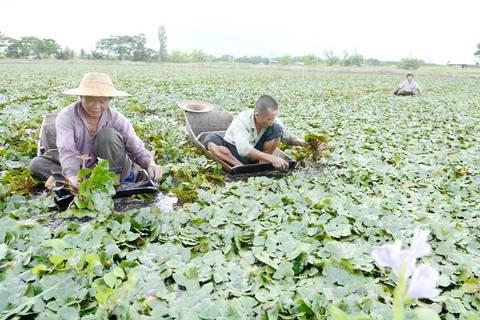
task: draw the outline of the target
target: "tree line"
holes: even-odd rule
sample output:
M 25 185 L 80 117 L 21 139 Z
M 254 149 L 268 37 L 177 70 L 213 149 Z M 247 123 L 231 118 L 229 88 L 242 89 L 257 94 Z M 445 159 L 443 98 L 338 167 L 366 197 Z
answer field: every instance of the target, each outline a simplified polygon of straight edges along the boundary
M 321 57 L 313 54 L 298 56 L 285 55 L 274 58 L 259 56 L 249 56 L 235 57 L 231 55 L 216 56 L 208 54 L 201 50 L 193 50 L 189 52 L 177 50 L 167 51 L 167 34 L 165 26 L 160 26 L 157 31 L 159 46 L 157 50 L 147 47 L 145 34 L 112 36 L 107 38 L 101 39 L 96 42 L 95 49 L 89 52 L 83 49 L 77 52 L 67 47 L 63 48 L 53 39 L 48 38 L 42 39 L 31 36 L 18 39 L 9 37 L 0 32 L 0 57 L 30 59 L 50 59 L 54 58 L 66 60 L 78 58 L 80 59 L 113 60 L 144 61 L 151 62 L 155 61 L 180 63 L 201 62 L 230 62 L 260 64 L 280 64 L 287 65 L 291 64 L 314 65 L 321 64 L 331 66 L 337 65 L 342 66 L 378 66 L 395 64 L 404 69 L 416 69 L 426 63 L 422 60 L 410 57 L 403 59 L 399 62 L 389 61 L 383 61 L 373 58 L 367 58 L 360 54 L 347 52 L 339 55 L 331 51 L 325 51 Z M 480 60 L 480 42 L 474 55 Z

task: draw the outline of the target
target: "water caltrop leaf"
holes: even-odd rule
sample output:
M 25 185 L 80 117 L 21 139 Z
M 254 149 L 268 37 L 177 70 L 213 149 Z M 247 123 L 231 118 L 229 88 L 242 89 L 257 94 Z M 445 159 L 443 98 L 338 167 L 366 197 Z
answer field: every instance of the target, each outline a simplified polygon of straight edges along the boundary
M 108 287 L 113 288 L 115 285 L 117 280 L 117 276 L 112 272 L 108 273 L 107 273 L 103 278 L 105 282 L 108 286 Z
M 65 257 L 58 255 L 53 255 L 49 257 L 49 259 L 52 263 L 55 267 L 56 266 L 62 263 L 65 259 Z
M 112 199 L 117 177 L 100 158 L 96 168 L 80 170 L 80 193 L 70 211 L 54 211 L 51 194 L 29 174 L 28 161 L 37 155 L 39 128 L 43 117 L 78 100 L 62 94 L 63 88 L 76 86 L 86 68 L 81 59 L 73 63 L 34 62 L 9 60 L 0 64 L 0 304 L 0 319 L 143 319 L 150 318 L 201 319 L 332 319 L 391 319 L 394 281 L 372 262 L 371 250 L 398 239 L 407 240 L 415 227 L 431 230 L 432 255 L 417 262 L 432 264 L 440 273 L 440 297 L 410 304 L 405 317 L 439 319 L 429 311 L 414 311 L 417 305 L 430 307 L 447 319 L 478 319 L 479 302 L 480 246 L 478 239 L 480 188 L 478 145 L 480 140 L 479 71 L 440 66 L 427 66 L 418 79 L 427 89 L 421 96 L 397 97 L 390 94 L 403 76 L 396 67 L 384 66 L 326 71 L 322 65 L 310 66 L 280 68 L 269 66 L 240 68 L 207 62 L 200 69 L 196 66 L 150 63 L 146 66 L 89 62 L 89 69 L 103 70 L 114 78 L 115 86 L 133 96 L 114 100 L 114 108 L 126 116 L 164 173 L 158 184 L 159 192 L 180 195 L 179 203 L 166 210 L 156 208 L 160 202 L 143 196 L 125 199 L 131 209 L 116 213 Z M 285 153 L 297 159 L 297 168 L 287 174 L 245 177 L 232 177 L 189 141 L 184 112 L 175 105 L 175 98 L 201 99 L 224 106 L 232 115 L 254 107 L 260 93 L 269 94 L 279 102 L 279 116 L 287 130 L 306 140 L 308 147 L 285 147 Z
M 284 262 L 280 263 L 276 271 L 273 275 L 273 278 L 276 279 L 282 279 L 286 277 L 290 277 L 294 276 L 294 271 L 293 269 L 294 265 L 290 262 Z
M 32 268 L 32 273 L 36 275 L 40 275 L 39 274 L 48 270 L 47 266 L 43 264 L 40 264 L 36 265 L 36 266 Z
M 476 278 L 469 278 L 471 279 L 466 279 L 461 287 L 461 289 L 467 293 L 475 293 L 480 292 L 480 279 Z
M 351 235 L 351 225 L 347 218 L 344 216 L 339 216 L 332 219 L 326 224 L 325 225 L 325 230 L 329 236 L 333 237 L 334 238 L 339 238 Z
M 436 312 L 432 309 L 423 307 L 419 307 L 414 310 L 415 315 L 417 320 L 440 320 L 440 318 L 437 312 Z

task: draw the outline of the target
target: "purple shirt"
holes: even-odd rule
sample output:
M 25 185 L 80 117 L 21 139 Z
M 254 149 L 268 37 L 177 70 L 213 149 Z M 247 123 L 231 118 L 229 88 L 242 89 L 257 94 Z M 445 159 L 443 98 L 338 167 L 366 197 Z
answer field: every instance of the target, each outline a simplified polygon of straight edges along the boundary
M 96 155 L 93 152 L 96 133 L 94 137 L 89 134 L 87 123 L 81 103 L 81 99 L 63 109 L 58 115 L 56 119 L 56 141 L 59 154 L 59 159 L 62 169 L 62 173 L 66 178 L 77 174 L 82 165 L 82 160 L 77 157 L 86 154 L 92 158 L 86 161 L 86 167 L 92 167 L 97 161 Z M 104 128 L 113 128 L 121 134 L 128 155 L 133 162 L 146 169 L 153 158 L 151 154 L 145 147 L 143 142 L 136 134 L 129 120 L 119 112 L 110 106 L 102 115 L 97 126 L 97 133 Z

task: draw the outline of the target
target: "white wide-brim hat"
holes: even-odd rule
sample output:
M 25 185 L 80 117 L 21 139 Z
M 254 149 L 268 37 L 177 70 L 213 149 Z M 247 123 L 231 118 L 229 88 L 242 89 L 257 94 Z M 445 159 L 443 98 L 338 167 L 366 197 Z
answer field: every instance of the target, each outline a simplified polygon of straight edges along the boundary
M 78 88 L 76 88 L 64 91 L 63 94 L 70 95 L 83 96 L 106 97 L 116 97 L 129 96 L 129 94 L 120 90 L 116 90 L 114 86 L 112 81 L 108 75 L 104 73 L 91 72 L 84 75 L 82 79 Z

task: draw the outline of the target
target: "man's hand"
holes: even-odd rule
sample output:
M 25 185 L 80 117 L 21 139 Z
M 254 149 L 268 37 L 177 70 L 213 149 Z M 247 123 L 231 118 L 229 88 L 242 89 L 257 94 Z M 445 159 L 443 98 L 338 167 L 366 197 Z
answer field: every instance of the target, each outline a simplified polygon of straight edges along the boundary
M 274 156 L 272 156 L 270 160 L 270 161 L 274 167 L 275 168 L 283 171 L 288 169 L 289 165 L 288 162 L 278 157 Z
M 151 161 L 147 169 L 148 177 L 155 182 L 156 182 L 161 178 L 162 174 L 162 170 L 160 166 L 156 164 L 154 163 L 156 162 Z
M 297 137 L 293 139 L 292 144 L 294 146 L 305 146 L 308 144 L 302 139 Z
M 79 193 L 78 192 L 80 184 L 79 178 L 76 176 L 69 176 L 71 177 L 67 177 L 66 179 L 68 183 L 70 190 L 75 193 Z

